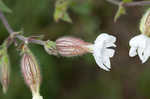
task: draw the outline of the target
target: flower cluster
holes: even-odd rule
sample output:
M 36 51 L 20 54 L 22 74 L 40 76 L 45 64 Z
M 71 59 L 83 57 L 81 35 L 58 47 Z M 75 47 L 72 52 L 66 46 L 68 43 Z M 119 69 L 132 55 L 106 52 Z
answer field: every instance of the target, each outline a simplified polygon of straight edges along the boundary
M 31 39 L 34 37 L 27 38 L 17 33 L 11 33 L 15 35 L 13 35 L 9 36 L 12 38 L 7 39 L 0 47 L 0 84 L 1 82 L 3 88 L 3 92 L 6 93 L 8 88 L 9 82 L 10 69 L 9 66 L 10 66 L 9 57 L 7 51 L 8 45 L 9 45 L 13 42 L 15 42 L 15 37 L 20 39 L 25 42 L 23 42 L 23 46 L 21 46 L 21 53 L 22 57 L 21 62 L 21 70 L 26 84 L 30 89 L 32 93 L 33 98 L 31 99 L 43 99 L 43 98 L 40 94 L 41 77 L 40 68 L 38 63 L 35 57 L 32 52 L 27 45 L 29 41 L 38 44 L 43 45 L 44 48 L 47 53 L 51 55 L 67 57 L 67 58 L 76 56 L 80 56 L 88 53 L 92 54 L 98 66 L 102 69 L 106 71 L 110 71 L 111 67 L 110 57 L 111 58 L 113 57 L 115 53 L 115 49 L 113 48 L 118 47 L 115 45 L 116 39 L 116 37 L 106 33 L 101 33 L 101 34 L 97 36 L 96 40 L 92 43 L 87 42 L 79 38 L 68 36 L 58 38 L 55 42 L 50 40 L 44 41 L 35 39 Z M 132 38 L 129 42 L 130 49 L 129 54 L 130 57 L 134 57 L 134 56 L 138 55 L 143 64 L 144 63 L 146 62 L 150 56 L 150 9 L 148 9 L 142 18 L 140 24 L 140 30 L 142 34 L 139 35 Z M 63 0 L 57 0 L 55 7 L 56 6 L 54 17 L 55 20 L 58 21 L 61 19 L 65 21 L 72 22 L 67 12 L 68 4 L 69 6 L 70 2 Z

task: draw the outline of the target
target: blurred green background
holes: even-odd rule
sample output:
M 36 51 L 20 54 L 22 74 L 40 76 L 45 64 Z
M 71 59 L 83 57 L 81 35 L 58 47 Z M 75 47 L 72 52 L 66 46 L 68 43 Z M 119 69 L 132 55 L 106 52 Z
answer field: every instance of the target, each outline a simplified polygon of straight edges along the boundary
M 142 15 L 149 6 L 143 7 L 133 7 L 127 8 L 127 14 L 123 16 L 115 23 L 112 21 L 118 7 L 109 3 L 104 0 L 75 0 L 76 4 L 68 9 L 68 11 L 72 19 L 73 23 L 71 24 L 61 21 L 57 23 L 53 20 L 54 6 L 55 0 L 3 0 L 13 12 L 12 14 L 5 14 L 10 24 L 14 30 L 18 31 L 22 29 L 24 30 L 26 36 L 35 35 L 45 35 L 44 40 L 50 39 L 51 40 L 55 40 L 60 37 L 68 35 L 77 37 L 81 38 L 86 41 L 93 42 L 98 35 L 103 32 L 109 33 L 117 37 L 117 45 L 115 57 L 111 59 L 112 66 L 112 70 L 110 72 L 106 72 L 98 68 L 92 55 L 90 54 L 79 57 L 68 58 L 51 56 L 47 54 L 44 50 L 42 46 L 31 44 L 30 46 L 39 63 L 41 67 L 42 75 L 41 95 L 43 95 L 44 99 L 150 99 L 150 61 L 146 62 L 146 63 L 142 65 L 138 57 L 133 58 L 129 58 L 128 53 L 129 49 L 128 42 L 131 38 L 139 33 L 138 27 L 140 19 Z M 25 84 L 20 70 L 20 57 L 19 53 L 13 45 L 9 47 L 9 54 L 11 61 L 11 81 L 8 92 L 5 96 L 2 92 L 2 88 L 0 91 L 0 99 L 32 99 L 31 93 L 29 89 Z M 0 21 L 0 42 L 1 44 L 8 34 L 2 23 Z

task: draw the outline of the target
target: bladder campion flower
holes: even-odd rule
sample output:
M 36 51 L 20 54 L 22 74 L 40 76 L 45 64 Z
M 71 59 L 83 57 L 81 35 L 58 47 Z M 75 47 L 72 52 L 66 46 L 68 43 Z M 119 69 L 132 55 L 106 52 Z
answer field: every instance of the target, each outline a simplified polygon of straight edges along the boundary
M 34 56 L 26 44 L 25 46 L 24 44 L 23 49 L 23 56 L 21 62 L 21 67 L 24 79 L 26 83 L 30 88 L 32 92 L 33 98 L 31 99 L 43 99 L 41 95 L 40 97 L 40 92 L 39 94 L 40 88 L 41 78 L 39 66 Z
M 130 40 L 129 44 L 131 48 L 130 47 L 129 55 L 130 57 L 134 57 L 134 56 L 138 55 L 139 57 L 143 64 L 144 63 L 147 61 L 150 56 L 150 44 L 149 46 L 150 42 L 150 10 L 149 8 L 143 16 L 140 23 L 140 30 L 142 34 L 139 35 L 134 37 Z
M 93 53 L 94 59 L 95 57 L 96 62 L 100 68 L 105 69 L 103 70 L 109 71 L 111 67 L 110 60 L 110 58 L 114 56 L 114 54 L 115 50 L 110 48 L 111 47 L 116 47 L 116 45 L 114 44 L 116 41 L 116 37 L 109 35 L 105 33 L 103 33 L 99 35 L 96 39 L 94 43 L 94 44 L 89 43 L 82 40 L 78 38 L 72 37 L 62 37 L 57 39 L 55 43 L 55 47 L 52 47 L 50 42 L 49 46 L 48 43 L 45 43 L 46 50 L 50 50 L 48 51 L 46 51 L 50 54 L 56 55 L 60 55 L 65 57 L 69 57 L 78 56 L 88 53 Z M 53 50 L 57 50 L 58 51 L 53 51 Z M 55 52 L 54 54 L 51 52 Z
M 114 44 L 116 41 L 116 37 L 115 37 L 111 35 L 105 34 L 107 33 L 103 33 L 99 35 L 96 39 L 93 45 L 89 46 L 89 48 L 93 54 L 94 57 L 96 62 L 100 68 L 105 69 L 103 70 L 109 71 L 111 69 L 110 58 L 114 56 L 115 50 L 110 48 L 111 47 L 116 47 L 116 45 Z

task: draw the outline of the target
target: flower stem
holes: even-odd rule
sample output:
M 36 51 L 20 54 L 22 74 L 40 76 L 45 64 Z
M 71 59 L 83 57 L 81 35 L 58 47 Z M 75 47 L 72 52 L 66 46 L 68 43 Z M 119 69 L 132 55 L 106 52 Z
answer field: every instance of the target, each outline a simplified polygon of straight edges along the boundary
M 12 28 L 10 26 L 7 20 L 1 10 L 0 13 L 0 18 L 1 20 L 8 32 L 10 34 L 14 32 Z
M 9 34 L 11 35 L 15 34 L 14 30 L 12 29 L 8 22 L 8 21 L 2 11 L 0 9 L 0 19 L 5 27 Z M 24 41 L 24 42 L 28 41 L 29 43 L 33 43 L 41 45 L 44 45 L 44 41 L 40 40 L 32 39 L 25 37 L 22 35 L 16 35 L 15 37 L 19 39 L 20 40 Z

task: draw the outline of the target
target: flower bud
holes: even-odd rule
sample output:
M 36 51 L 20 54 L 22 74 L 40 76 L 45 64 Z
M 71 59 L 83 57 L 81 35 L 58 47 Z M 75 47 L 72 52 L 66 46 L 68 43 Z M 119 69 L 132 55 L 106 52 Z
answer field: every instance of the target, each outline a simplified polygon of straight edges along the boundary
M 3 89 L 3 93 L 6 93 L 8 89 L 9 81 L 9 76 L 10 72 L 9 67 L 10 64 L 8 55 L 7 54 L 7 49 L 3 49 L 2 51 L 1 49 L 1 53 L 0 66 L 0 79 Z
M 140 23 L 140 29 L 141 33 L 149 37 L 150 37 L 150 10 L 149 8 L 143 16 Z
M 24 45 L 23 48 L 23 56 L 21 62 L 21 67 L 24 79 L 26 83 L 31 90 L 32 91 L 33 99 L 42 99 L 42 96 L 40 96 L 39 91 L 41 80 L 40 70 L 37 62 L 35 58 L 30 50 L 27 46 L 28 45 Z
M 68 57 L 82 55 L 91 51 L 89 49 L 88 46 L 92 45 L 89 43 L 85 42 L 82 40 L 77 38 L 71 37 L 63 37 L 56 40 L 56 48 L 58 52 L 58 54 L 62 55 L 63 56 Z

